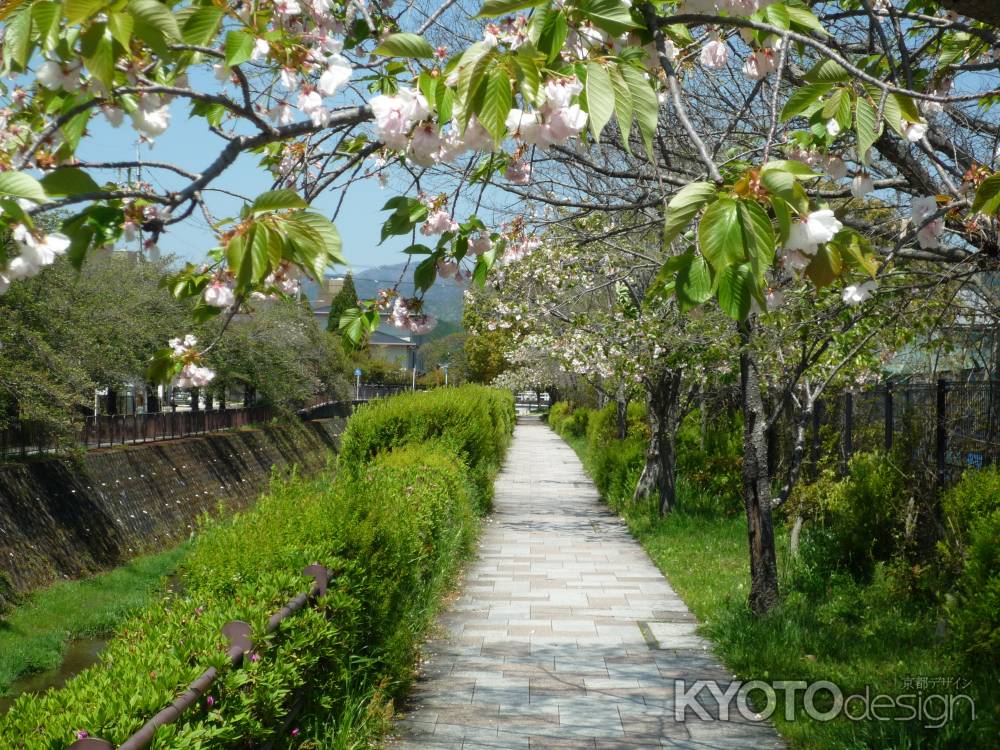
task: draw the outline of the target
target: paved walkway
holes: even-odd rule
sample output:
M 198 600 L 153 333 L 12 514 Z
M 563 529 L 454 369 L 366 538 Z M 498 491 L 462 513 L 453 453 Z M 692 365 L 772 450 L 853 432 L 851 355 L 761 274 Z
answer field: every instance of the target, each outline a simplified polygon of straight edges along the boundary
M 685 721 L 675 721 L 675 679 L 721 681 L 725 691 L 730 677 L 707 649 L 708 643 L 694 633 L 697 622 L 622 523 L 601 501 L 572 449 L 544 425 L 522 417 L 505 466 L 497 481 L 493 513 L 482 534 L 478 558 L 467 574 L 460 595 L 439 621 L 445 635 L 427 644 L 423 667 L 398 726 L 394 749 L 446 750 L 578 748 L 601 749 L 667 747 L 691 750 L 713 748 L 782 748 L 771 726 L 741 719 L 734 702 L 729 721 L 706 720 L 687 707 Z M 699 702 L 715 705 L 705 689 Z

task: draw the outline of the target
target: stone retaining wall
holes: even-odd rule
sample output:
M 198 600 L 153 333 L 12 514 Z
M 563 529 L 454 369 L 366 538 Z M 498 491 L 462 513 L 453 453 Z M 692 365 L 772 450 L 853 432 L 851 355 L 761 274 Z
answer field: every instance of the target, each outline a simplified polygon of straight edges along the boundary
M 288 473 L 293 467 L 305 474 L 323 469 L 331 452 L 336 450 L 345 419 L 327 419 L 212 434 L 162 442 L 91 451 L 74 459 L 46 457 L 0 466 L 0 605 L 15 592 L 23 593 L 61 578 L 75 578 L 119 565 L 136 555 L 170 548 L 190 536 L 201 513 L 228 513 L 251 504 L 266 487 L 273 472 Z

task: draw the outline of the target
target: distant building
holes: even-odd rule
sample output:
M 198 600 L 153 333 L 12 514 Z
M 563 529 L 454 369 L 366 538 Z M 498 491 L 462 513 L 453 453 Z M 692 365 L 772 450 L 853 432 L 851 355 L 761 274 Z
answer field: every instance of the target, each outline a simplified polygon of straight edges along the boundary
M 373 357 L 397 366 L 401 369 L 411 369 L 420 364 L 417 360 L 417 350 L 419 346 L 419 337 L 415 337 L 411 333 L 398 329 L 383 321 L 378 328 L 369 338 L 369 351 Z

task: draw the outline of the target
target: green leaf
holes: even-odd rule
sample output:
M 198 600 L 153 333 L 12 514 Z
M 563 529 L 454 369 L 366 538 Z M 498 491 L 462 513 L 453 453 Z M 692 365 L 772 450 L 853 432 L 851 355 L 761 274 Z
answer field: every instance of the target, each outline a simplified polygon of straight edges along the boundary
M 806 33 L 812 31 L 824 36 L 828 36 L 829 34 L 817 18 L 808 8 L 799 6 L 784 6 L 789 17 L 792 30 Z
M 708 206 L 699 222 L 698 233 L 699 245 L 702 253 L 715 270 L 719 272 L 731 265 L 743 261 L 746 255 L 744 246 L 743 231 L 740 222 L 738 204 L 733 198 L 723 197 Z
M 980 212 L 986 215 L 992 215 L 997 214 L 1000 209 L 1000 174 L 995 174 L 982 182 L 976 192 L 972 207 L 973 212 Z
M 594 25 L 614 36 L 619 36 L 629 31 L 641 27 L 633 19 L 629 10 L 620 0 L 585 0 L 576 6 L 580 14 L 594 23 Z
M 680 266 L 677 274 L 675 288 L 678 299 L 684 308 L 689 308 L 705 302 L 713 296 L 713 281 L 710 267 L 701 254 L 697 253 L 686 253 L 684 257 L 688 257 L 688 261 Z
M 912 98 L 903 94 L 893 93 L 888 97 L 895 102 L 898 107 L 901 114 L 901 118 L 911 123 L 919 122 L 923 119 L 917 106 Z
M 792 198 L 796 181 L 795 177 L 786 170 L 776 169 L 768 169 L 761 172 L 761 181 L 768 192 L 788 200 Z
M 375 50 L 376 55 L 412 58 L 429 58 L 434 56 L 434 50 L 428 41 L 417 34 L 406 32 L 393 33 L 385 38 Z
M 225 248 L 225 252 L 226 262 L 229 270 L 239 278 L 244 257 L 243 248 L 244 240 L 242 235 L 236 235 L 230 239 Z
M 790 15 L 788 9 L 785 5 L 779 3 L 767 6 L 764 10 L 764 16 L 767 21 L 778 28 L 786 30 L 790 28 Z
M 857 137 L 857 151 L 862 162 L 866 164 L 867 152 L 876 141 L 880 135 L 881 129 L 876 130 L 876 122 L 877 114 L 875 109 L 865 96 L 859 96 L 855 108 L 855 125 Z
M 587 72 L 585 91 L 588 116 L 590 129 L 595 139 L 599 141 L 602 130 L 614 112 L 615 101 L 614 92 L 609 74 L 603 66 L 591 60 L 586 66 Z
M 486 0 L 476 17 L 498 17 L 507 15 L 515 11 L 534 7 L 543 4 L 544 0 Z
M 31 6 L 32 17 L 38 31 L 43 50 L 49 51 L 57 44 L 61 18 L 61 8 L 58 3 L 47 0 L 40 0 Z
M 565 13 L 562 9 L 545 11 L 541 9 L 534 14 L 532 22 L 529 26 L 529 34 L 534 34 L 537 28 L 537 36 L 531 37 L 537 48 L 546 56 L 547 62 L 552 63 L 559 57 L 568 34 L 568 25 Z M 536 23 L 535 18 L 540 20 Z
M 851 80 L 851 75 L 843 66 L 831 59 L 827 58 L 814 65 L 805 75 L 803 79 L 809 83 L 830 83 L 845 82 Z
M 642 137 L 649 160 L 654 161 L 655 157 L 653 150 L 653 138 L 658 127 L 659 109 L 659 101 L 644 74 L 638 68 L 622 64 L 619 68 L 628 86 L 632 96 L 633 111 Z
M 66 19 L 69 24 L 76 24 L 88 19 L 95 14 L 105 6 L 105 0 L 66 0 L 63 4 L 63 9 Z
M 664 223 L 663 238 L 663 248 L 668 247 L 670 243 L 686 229 L 690 222 L 702 207 L 716 195 L 716 187 L 710 182 L 695 182 L 687 185 L 675 194 L 668 204 Z
M 84 53 L 83 58 L 84 62 L 94 78 L 110 88 L 113 82 L 114 68 L 114 58 L 111 35 L 105 33 L 103 24 L 93 24 L 86 36 L 92 35 L 97 37 L 93 46 L 92 52 Z
M 631 92 L 618 67 L 610 67 L 608 70 L 614 91 L 615 113 L 622 144 L 627 153 L 631 153 L 629 142 L 633 112 L 633 101 Z
M 404 254 L 417 255 L 429 255 L 433 253 L 433 250 L 427 246 L 422 244 L 414 244 L 409 246 L 402 251 Z
M 30 6 L 26 5 L 9 20 L 4 31 L 3 54 L 5 66 L 9 68 L 13 62 L 19 70 L 25 69 L 30 55 L 32 46 L 31 39 L 32 19 Z
M 822 111 L 822 117 L 826 120 L 835 119 L 841 108 L 842 101 L 847 98 L 849 102 L 849 96 L 844 88 L 838 88 L 832 94 L 824 103 Z
M 762 172 L 765 173 L 769 171 L 776 170 L 787 172 L 799 179 L 809 179 L 818 177 L 822 175 L 815 172 L 806 164 L 800 161 L 794 160 L 771 160 L 763 167 Z
M 342 253 L 342 239 L 334 224 L 328 219 L 320 214 L 312 211 L 302 211 L 294 215 L 297 221 L 306 224 L 321 237 L 326 249 L 329 259 L 329 263 L 345 265 L 347 262 Z
M 54 196 L 67 196 L 97 192 L 101 189 L 94 179 L 87 173 L 77 167 L 62 167 L 42 177 L 40 183 L 47 195 Z
M 540 71 L 535 59 L 535 52 L 529 42 L 518 48 L 517 54 L 513 55 L 512 59 L 517 70 L 519 87 L 521 94 L 527 102 L 536 102 L 540 83 Z
M 744 242 L 753 269 L 757 277 L 761 278 L 765 270 L 772 265 L 775 253 L 775 237 L 770 218 L 760 204 L 753 200 L 740 199 L 738 203 L 741 223 L 744 235 Z
M 494 67 L 487 76 L 485 94 L 481 105 L 476 115 L 483 127 L 493 136 L 494 142 L 499 143 L 503 138 L 506 132 L 506 118 L 511 109 L 513 98 L 510 81 L 507 73 L 502 67 Z
M 801 114 L 807 110 L 833 87 L 828 83 L 813 83 L 799 87 L 789 97 L 781 111 L 781 121 L 786 121 L 797 115 Z
M 201 6 L 185 20 L 182 30 L 183 39 L 187 44 L 203 46 L 208 45 L 215 37 L 221 20 L 224 14 L 222 10 L 214 6 Z
M 757 284 L 754 274 L 748 262 L 726 266 L 719 274 L 717 289 L 718 301 L 721 309 L 734 320 L 744 320 L 749 313 L 754 290 Z
M 228 32 L 226 36 L 224 49 L 225 59 L 225 64 L 229 67 L 240 64 L 249 60 L 253 52 L 255 41 L 254 37 L 247 33 L 242 31 L 233 30 Z
M 127 48 L 130 46 L 134 25 L 134 20 L 129 14 L 112 12 L 108 14 L 108 27 L 113 37 L 122 47 Z
M 777 219 L 779 230 L 777 240 L 779 244 L 784 242 L 788 239 L 792 217 L 788 202 L 778 197 L 772 197 L 771 201 L 771 205 Z
M 437 261 L 436 257 L 432 256 L 420 262 L 414 271 L 414 285 L 416 289 L 425 291 L 433 285 L 436 279 L 437 273 L 436 265 Z
M 165 38 L 179 42 L 183 38 L 176 18 L 168 6 L 155 0 L 130 0 L 128 4 L 129 11 L 136 19 L 141 21 L 150 27 L 160 32 Z
M 829 284 L 839 276 L 843 269 L 843 265 L 839 250 L 830 242 L 820 247 L 805 270 L 806 274 L 817 288 L 821 288 Z
M 469 47 L 463 54 L 457 66 L 459 72 L 458 77 L 457 94 L 454 106 L 455 110 L 454 114 L 463 132 L 472 113 L 473 98 L 495 55 L 495 49 L 484 42 L 477 42 Z
M 292 189 L 279 189 L 262 193 L 256 198 L 250 208 L 251 213 L 259 213 L 290 209 L 300 209 L 305 208 L 309 205 Z
M 837 233 L 833 241 L 834 245 L 839 249 L 842 257 L 867 273 L 874 279 L 878 273 L 879 263 L 869 241 L 852 229 L 846 228 Z
M 0 195 L 7 195 L 17 198 L 24 198 L 39 203 L 47 202 L 48 198 L 43 187 L 39 181 L 27 174 L 19 172 L 9 171 L 0 173 Z

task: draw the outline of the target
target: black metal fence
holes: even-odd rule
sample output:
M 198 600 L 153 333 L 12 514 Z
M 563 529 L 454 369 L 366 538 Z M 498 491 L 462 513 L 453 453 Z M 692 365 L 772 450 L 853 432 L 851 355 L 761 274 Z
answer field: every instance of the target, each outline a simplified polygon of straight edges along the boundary
M 243 408 L 87 416 L 75 429 L 68 432 L 57 430 L 44 423 L 28 421 L 16 422 L 0 432 L 0 456 L 25 456 L 38 453 L 44 453 L 75 445 L 89 449 L 164 440 L 247 426 L 268 421 L 274 416 L 269 406 L 252 406 Z
M 915 468 L 923 470 L 923 480 L 940 485 L 947 484 L 957 479 L 966 468 L 980 468 L 1000 462 L 1000 381 L 957 382 L 941 379 L 933 383 L 883 384 L 873 388 L 843 391 L 820 399 L 807 428 L 806 464 L 813 474 L 824 464 L 836 463 L 843 471 L 854 453 L 873 450 L 900 450 Z M 785 408 L 770 436 L 771 465 L 776 476 L 790 461 L 794 448 L 796 425 L 793 410 Z

